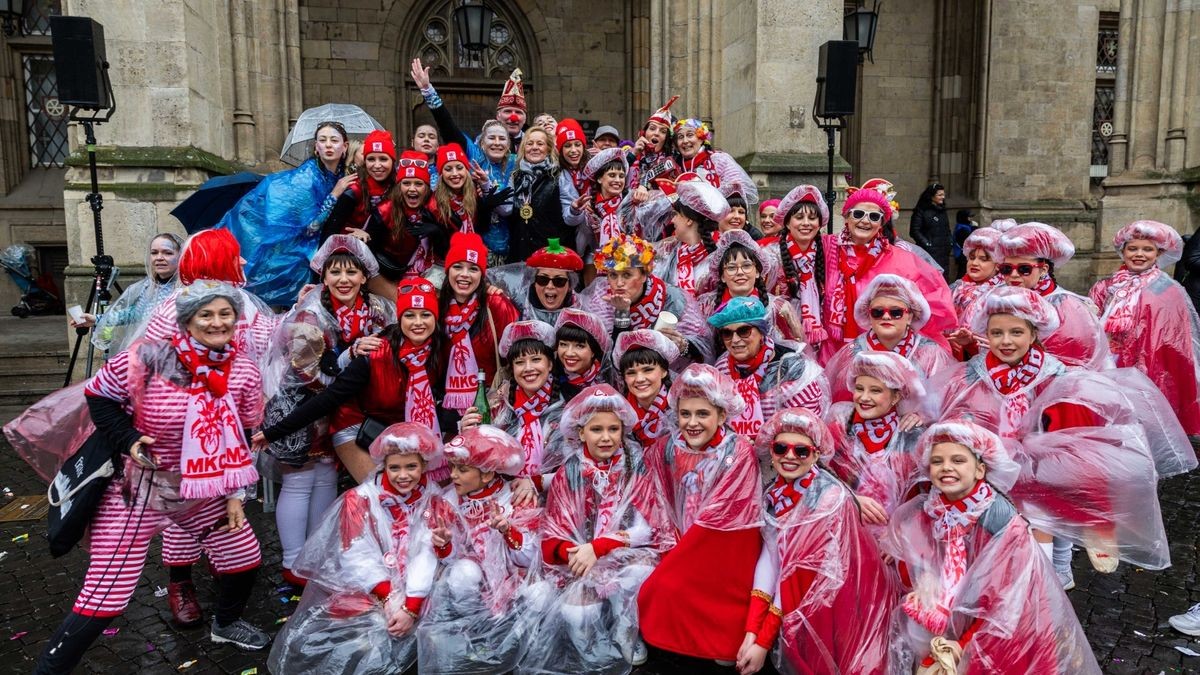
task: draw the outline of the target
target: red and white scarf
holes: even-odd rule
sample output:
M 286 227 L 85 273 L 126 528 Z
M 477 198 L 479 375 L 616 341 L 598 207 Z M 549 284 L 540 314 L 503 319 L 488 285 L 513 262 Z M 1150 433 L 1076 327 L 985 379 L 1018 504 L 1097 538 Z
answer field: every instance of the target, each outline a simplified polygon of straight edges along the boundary
M 578 168 L 570 168 L 563 162 L 563 168 L 569 177 L 578 194 L 582 195 L 587 191 L 590 186 L 591 179 L 586 172 L 586 163 L 582 166 Z
M 593 204 L 594 214 L 590 219 L 593 233 L 596 239 L 596 248 L 599 249 L 623 232 L 623 223 L 619 212 L 623 197 L 619 194 L 611 198 L 605 199 L 597 195 Z
M 237 349 L 231 344 L 221 352 L 209 349 L 189 335 L 177 333 L 170 339 L 178 359 L 192 376 L 186 390 L 188 395 L 183 434 L 180 464 L 181 477 L 180 494 L 184 499 L 201 499 L 225 496 L 258 480 L 258 475 L 253 465 L 235 402 L 228 391 L 228 380 Z
M 817 469 L 813 465 L 808 473 L 791 481 L 787 481 L 781 476 L 776 478 L 773 484 L 766 493 L 766 500 L 768 508 L 776 518 L 783 516 L 801 502 L 808 489 L 817 475 Z
M 542 387 L 531 396 L 518 386 L 515 396 L 514 412 L 519 421 L 520 428 L 518 440 L 525 451 L 526 461 L 521 476 L 527 477 L 540 472 L 544 452 L 542 426 L 540 418 L 549 407 L 551 402 L 552 384 L 549 377 Z
M 802 251 L 797 243 L 788 235 L 785 239 L 788 254 L 792 260 L 797 274 L 798 292 L 798 299 L 800 306 L 800 316 L 805 336 L 810 344 L 817 344 L 825 338 L 826 334 L 820 319 L 820 297 L 815 276 L 816 247 L 810 245 L 807 251 Z M 782 282 L 783 288 L 787 288 L 786 279 Z
M 903 338 L 890 350 L 878 339 L 873 330 L 869 331 L 866 336 L 866 342 L 872 351 L 891 351 L 900 355 L 910 359 L 917 339 L 915 331 L 909 328 Z
M 1105 331 L 1114 342 L 1120 342 L 1137 328 L 1142 291 L 1163 272 L 1155 266 L 1140 274 L 1131 273 L 1124 265 L 1111 278 L 1104 309 L 1106 314 Z
M 898 429 L 899 423 L 899 417 L 897 412 L 894 408 L 881 417 L 869 420 L 864 419 L 856 410 L 852 415 L 851 430 L 861 444 L 866 453 L 873 454 L 885 450 Z
M 1057 289 L 1056 281 L 1049 274 L 1045 274 L 1038 282 L 1033 289 L 1035 292 L 1044 297 L 1048 296 Z
M 339 336 L 343 344 L 349 345 L 359 338 L 369 334 L 373 323 L 370 307 L 361 294 L 357 295 L 352 305 L 344 305 L 331 295 L 330 299 L 339 331 Z
M 1004 416 L 1001 422 L 1001 436 L 1014 437 L 1021 422 L 1031 405 L 1031 398 L 1026 388 L 1037 379 L 1045 359 L 1045 351 L 1035 343 L 1016 366 L 1011 366 L 1003 362 L 990 351 L 985 355 L 985 363 L 990 378 L 997 391 L 1005 398 Z
M 635 436 L 642 445 L 647 448 L 657 439 L 667 432 L 667 411 L 669 407 L 666 387 L 660 387 L 659 391 L 649 408 L 642 408 L 632 394 L 627 394 L 626 398 L 638 415 L 638 421 L 633 429 Z
M 633 304 L 630 309 L 631 329 L 652 329 L 664 308 L 667 296 L 667 290 L 664 282 L 656 276 L 648 275 L 642 297 Z
M 421 276 L 433 266 L 433 254 L 428 238 L 424 237 L 420 239 L 418 246 L 410 258 L 405 276 L 411 278 Z M 404 207 L 404 217 L 410 224 L 417 225 L 422 221 L 421 209 L 410 210 Z
M 582 373 L 578 374 L 566 373 L 566 380 L 569 385 L 582 389 L 596 383 L 601 369 L 601 360 L 599 356 L 593 358 L 591 366 Z
M 953 289 L 953 296 L 952 301 L 961 324 L 965 319 L 965 313 L 969 306 L 985 291 L 1003 284 L 1005 280 L 998 273 L 983 282 L 977 283 L 965 275 Z
M 449 205 L 452 212 L 460 221 L 459 231 L 463 233 L 472 233 L 475 231 L 473 223 L 473 214 L 466 210 L 463 195 L 451 193 Z
M 966 545 L 966 535 L 994 501 L 994 492 L 986 481 L 980 480 L 969 495 L 958 501 L 950 502 L 938 491 L 932 491 L 924 503 L 923 510 L 931 520 L 931 529 L 934 536 L 943 544 L 940 580 L 940 597 L 933 607 L 922 606 L 915 594 L 910 594 L 903 603 L 905 613 L 936 635 L 944 634 L 957 596 L 967 572 L 968 563 Z
M 585 446 L 582 456 L 582 477 L 593 488 L 585 491 L 584 505 L 585 513 L 594 517 L 593 533 L 597 537 L 610 533 L 615 507 L 621 496 L 622 448 L 618 448 L 610 458 L 604 460 L 594 459 Z
M 709 254 L 703 243 L 687 244 L 681 242 L 678 246 L 677 253 L 677 286 L 694 297 L 697 293 L 696 278 L 696 270 Z
M 419 501 L 426 486 L 426 479 L 424 475 L 408 496 L 400 495 L 383 473 L 379 498 L 381 504 L 392 517 L 391 532 L 391 548 L 384 554 L 383 561 L 385 567 L 399 572 L 402 577 L 407 564 L 407 556 L 409 545 L 408 539 L 411 528 L 412 507 Z
M 456 300 L 451 301 L 444 319 L 444 328 L 451 343 L 445 382 L 445 392 L 443 404 L 448 409 L 465 410 L 473 405 L 479 382 L 479 370 L 469 330 L 476 320 L 480 310 L 480 304 L 477 297 L 473 295 L 467 303 L 460 303 Z
M 868 274 L 883 254 L 890 248 L 890 244 L 880 233 L 866 246 L 855 245 L 848 230 L 844 228 L 838 237 L 837 248 L 838 273 L 830 295 L 830 325 L 841 328 L 843 340 L 852 341 L 859 333 L 857 322 L 853 319 L 851 310 L 857 301 L 857 285 L 859 281 L 866 281 Z
M 398 354 L 398 360 L 405 369 L 407 376 L 407 386 L 405 398 L 405 421 L 424 425 L 434 431 L 440 431 L 437 421 L 435 403 L 426 366 L 432 347 L 432 341 L 427 341 L 419 347 L 415 347 L 406 340 Z
M 764 421 L 764 417 L 761 402 L 761 386 L 767 370 L 775 355 L 775 343 L 770 337 L 764 336 L 763 345 L 758 354 L 748 363 L 739 363 L 728 353 L 715 364 L 719 370 L 733 379 L 740 395 L 746 404 L 744 411 L 736 418 L 728 421 L 729 426 L 737 433 L 751 439 L 756 436 Z
M 706 149 L 702 149 L 691 159 L 682 159 L 681 164 L 682 166 L 681 173 L 693 172 L 702 177 L 715 187 L 721 188 L 721 176 L 718 174 L 710 152 Z

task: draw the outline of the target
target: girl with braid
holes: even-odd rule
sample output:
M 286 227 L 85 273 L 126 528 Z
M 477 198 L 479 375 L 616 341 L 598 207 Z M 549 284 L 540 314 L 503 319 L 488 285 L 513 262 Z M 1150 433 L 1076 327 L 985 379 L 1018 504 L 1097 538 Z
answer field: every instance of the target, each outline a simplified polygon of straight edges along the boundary
M 773 289 L 774 293 L 786 299 L 799 317 L 803 331 L 803 339 L 817 351 L 828 336 L 821 321 L 821 307 L 825 282 L 825 246 L 821 230 L 829 225 L 829 210 L 819 190 L 811 185 L 801 185 L 792 189 L 781 201 L 774 217 L 775 222 L 781 226 L 777 252 L 781 263 L 782 274 Z

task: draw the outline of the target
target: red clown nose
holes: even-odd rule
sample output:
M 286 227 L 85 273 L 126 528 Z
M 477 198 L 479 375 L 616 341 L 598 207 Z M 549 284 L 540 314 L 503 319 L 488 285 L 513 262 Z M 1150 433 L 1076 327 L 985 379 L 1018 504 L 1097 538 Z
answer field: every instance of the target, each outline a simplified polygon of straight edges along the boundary
M 519 123 L 520 119 L 519 114 L 513 113 L 508 116 L 507 121 L 514 124 Z

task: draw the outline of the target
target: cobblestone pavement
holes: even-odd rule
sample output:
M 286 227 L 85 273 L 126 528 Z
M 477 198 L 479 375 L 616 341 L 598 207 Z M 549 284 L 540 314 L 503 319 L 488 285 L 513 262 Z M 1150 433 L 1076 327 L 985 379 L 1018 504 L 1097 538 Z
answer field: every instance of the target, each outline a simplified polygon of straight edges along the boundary
M 1149 572 L 1123 565 L 1113 576 L 1093 574 L 1082 551 L 1076 554 L 1077 588 L 1069 594 L 1097 657 L 1106 673 L 1135 675 L 1200 671 L 1200 657 L 1186 657 L 1176 646 L 1200 652 L 1200 642 L 1172 631 L 1166 619 L 1200 601 L 1196 548 L 1200 534 L 1200 473 L 1165 481 L 1161 487 L 1163 514 L 1171 540 L 1173 567 L 1163 572 Z M 59 559 L 50 558 L 44 540 L 46 521 L 0 523 L 0 606 L 0 672 L 28 673 L 48 637 L 70 607 L 82 579 L 87 557 L 79 549 Z M 155 597 L 154 590 L 167 585 L 157 543 L 152 546 L 145 574 L 128 611 L 111 625 L 119 632 L 97 639 L 78 672 L 160 674 L 179 672 L 184 663 L 193 662 L 183 673 L 244 673 L 252 668 L 265 675 L 266 653 L 250 654 L 210 643 L 206 629 L 177 630 L 170 625 L 166 599 Z M 273 519 L 256 503 L 247 506 L 248 515 L 263 544 L 265 567 L 249 604 L 247 619 L 272 631 L 295 607 L 278 576 L 280 550 Z M 16 496 L 38 494 L 45 487 L 0 440 L 0 485 Z M 709 663 L 682 661 L 656 652 L 639 673 L 734 672 Z M 198 568 L 195 576 L 202 604 L 210 612 L 215 590 L 209 573 Z M 12 539 L 28 533 L 28 541 L 13 543 Z M 8 501 L 7 493 L 0 500 L 0 506 Z

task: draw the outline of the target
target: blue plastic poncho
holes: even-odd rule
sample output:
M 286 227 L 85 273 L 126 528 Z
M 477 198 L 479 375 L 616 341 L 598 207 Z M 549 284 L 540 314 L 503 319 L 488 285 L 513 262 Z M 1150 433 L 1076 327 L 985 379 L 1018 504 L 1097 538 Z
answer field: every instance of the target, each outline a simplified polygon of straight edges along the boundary
M 327 170 L 313 157 L 294 169 L 272 174 L 266 177 L 225 215 L 216 227 L 229 229 L 238 240 L 245 260 L 246 290 L 273 306 L 291 306 L 295 301 L 299 291 L 309 278 L 309 262 L 318 247 L 322 226 L 336 200 L 330 195 L 338 177 Z

